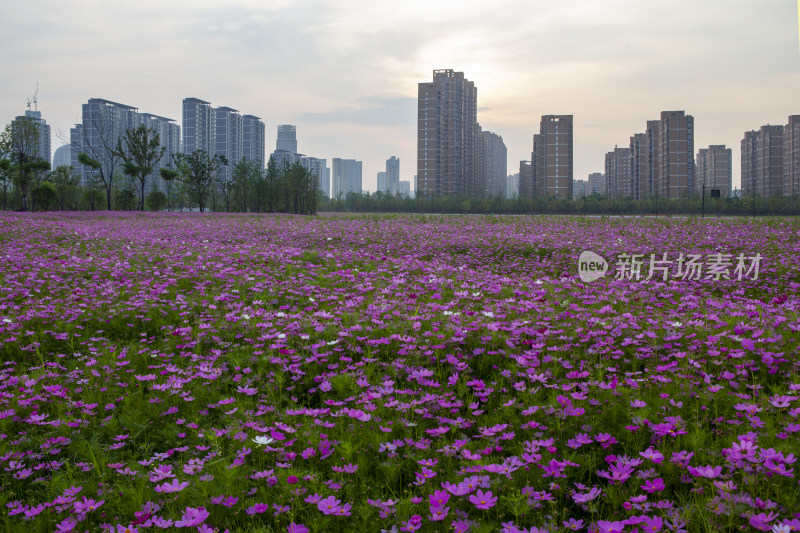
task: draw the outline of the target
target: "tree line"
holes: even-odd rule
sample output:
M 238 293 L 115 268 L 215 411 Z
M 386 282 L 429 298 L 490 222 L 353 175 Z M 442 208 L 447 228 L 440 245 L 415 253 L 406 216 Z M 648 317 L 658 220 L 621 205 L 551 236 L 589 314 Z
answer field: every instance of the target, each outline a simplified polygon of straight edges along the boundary
M 271 157 L 265 169 L 258 162 L 242 160 L 233 163 L 229 179 L 219 170 L 231 164 L 224 156 L 199 150 L 186 154 L 171 154 L 166 165 L 162 164 L 166 148 L 161 144 L 158 132 L 143 125 L 128 130 L 114 142 L 110 130 L 102 121 L 94 123 L 94 142 L 88 143 L 88 134 L 84 131 L 84 138 L 71 148 L 80 150 L 77 158 L 88 179 L 81 181 L 79 169 L 64 165 L 52 170 L 50 162 L 39 157 L 39 131 L 36 123 L 31 117 L 21 117 L 6 127 L 0 135 L 0 183 L 2 187 L 3 209 L 34 210 L 148 210 L 178 209 L 251 212 L 280 212 L 300 214 L 315 214 L 320 203 L 321 194 L 317 177 L 300 163 L 277 162 Z
M 38 156 L 39 129 L 31 117 L 20 117 L 0 132 L 0 183 L 3 209 L 33 210 L 185 210 L 269 213 L 314 214 L 318 211 L 356 212 L 514 214 L 625 215 L 670 215 L 749 216 L 794 216 L 800 214 L 800 199 L 796 196 L 702 198 L 698 196 L 673 199 L 655 197 L 639 200 L 629 198 L 613 199 L 600 194 L 578 199 L 558 199 L 551 197 L 516 198 L 432 197 L 394 195 L 382 192 L 354 192 L 327 199 L 320 190 L 317 176 L 299 163 L 277 162 L 271 157 L 264 169 L 258 162 L 242 160 L 233 163 L 229 178 L 223 178 L 220 169 L 231 164 L 225 157 L 200 150 L 187 154 L 171 154 L 167 165 L 161 165 L 165 152 L 157 132 L 143 125 L 130 129 L 115 140 L 101 120 L 94 124 L 96 139 L 92 144 L 86 138 L 72 149 L 82 149 L 77 158 L 88 178 L 81 184 L 80 173 L 68 165 L 51 170 L 49 162 Z M 160 178 L 163 187 L 154 186 Z

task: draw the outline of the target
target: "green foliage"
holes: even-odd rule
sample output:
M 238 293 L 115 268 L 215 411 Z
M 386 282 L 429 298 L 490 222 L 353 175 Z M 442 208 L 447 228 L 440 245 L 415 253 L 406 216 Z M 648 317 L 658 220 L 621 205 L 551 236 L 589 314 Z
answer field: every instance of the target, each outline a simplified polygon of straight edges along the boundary
M 50 182 L 45 181 L 37 185 L 32 192 L 32 197 L 34 204 L 36 210 L 43 211 L 52 210 L 57 205 L 58 195 L 56 185 Z
M 129 186 L 116 191 L 114 198 L 115 202 L 115 206 L 117 210 L 130 211 L 135 210 L 137 206 L 137 195 L 135 190 Z
M 157 190 L 153 190 L 146 196 L 146 204 L 149 210 L 154 211 L 160 211 L 166 206 L 167 202 L 167 196 L 162 192 Z
M 145 188 L 147 179 L 153 172 L 157 163 L 162 159 L 167 147 L 161 146 L 159 134 L 154 130 L 141 125 L 133 129 L 128 129 L 125 133 L 124 137 L 118 140 L 114 153 L 123 160 L 123 174 L 128 175 L 138 189 L 139 197 L 138 210 L 144 211 L 145 206 Z
M 226 158 L 217 154 L 211 156 L 204 150 L 196 150 L 190 154 L 173 154 L 173 158 L 182 181 L 186 185 L 192 200 L 196 202 L 201 212 L 205 210 L 215 179 L 215 173 L 221 166 L 229 164 Z

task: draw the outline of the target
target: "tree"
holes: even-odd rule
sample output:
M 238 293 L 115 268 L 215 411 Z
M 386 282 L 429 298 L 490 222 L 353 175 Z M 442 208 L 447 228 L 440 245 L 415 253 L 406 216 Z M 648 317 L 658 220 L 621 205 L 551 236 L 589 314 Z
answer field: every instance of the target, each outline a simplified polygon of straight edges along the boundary
M 168 167 L 159 169 L 160 176 L 165 183 L 167 191 L 167 200 L 168 210 L 172 212 L 172 190 L 173 182 L 180 174 L 178 171 L 170 167 Z
M 156 189 L 147 194 L 146 201 L 147 205 L 150 210 L 155 211 L 161 211 L 167 203 L 167 199 L 166 195 L 162 192 Z
M 216 171 L 223 165 L 227 165 L 227 159 L 223 156 L 216 154 L 212 157 L 204 150 L 196 150 L 190 154 L 173 154 L 173 159 L 183 182 L 187 185 L 192 199 L 197 202 L 199 209 L 203 213 L 214 183 Z
M 7 210 L 8 198 L 8 189 L 12 182 L 12 166 L 11 155 L 12 151 L 11 134 L 11 126 L 9 123 L 0 134 L 0 185 L 3 189 L 3 210 Z
M 124 174 L 130 177 L 139 192 L 138 210 L 143 211 L 145 207 L 145 187 L 147 178 L 153 173 L 155 167 L 162 158 L 167 148 L 160 145 L 160 136 L 154 129 L 148 128 L 143 124 L 135 128 L 127 130 L 123 138 L 117 140 L 117 144 L 113 151 L 114 155 L 118 156 L 123 162 L 122 169 Z
M 100 170 L 102 166 L 100 162 L 90 157 L 85 153 L 80 153 L 77 158 L 81 164 L 90 168 L 91 169 L 89 182 L 92 193 L 90 194 L 91 206 L 91 210 L 95 211 L 95 202 L 96 196 L 94 193 L 94 188 L 96 172 Z M 110 211 L 110 200 L 107 207 Z
M 83 137 L 82 142 L 77 145 L 73 144 L 73 149 L 86 154 L 93 161 L 99 164 L 96 167 L 92 166 L 93 174 L 99 177 L 105 189 L 108 210 L 112 210 L 112 198 L 114 190 L 114 182 L 119 176 L 118 172 L 122 159 L 116 151 L 119 139 L 113 128 L 110 115 L 92 119 L 88 126 L 81 128 L 81 132 Z M 92 134 L 90 139 L 90 130 Z
M 61 165 L 51 172 L 48 179 L 55 187 L 59 201 L 60 209 L 65 211 L 65 200 L 69 190 L 73 187 L 77 185 L 78 178 L 73 172 L 73 167 L 68 165 Z
M 12 167 L 10 159 L 4 158 L 0 160 L 0 183 L 3 189 L 3 210 L 7 209 L 7 203 L 8 188 L 12 181 Z
M 56 186 L 52 183 L 45 180 L 44 182 L 37 184 L 33 189 L 31 194 L 34 206 L 38 205 L 40 210 L 48 210 L 56 204 L 57 198 Z
M 248 212 L 248 208 L 251 207 L 256 200 L 253 193 L 256 192 L 262 171 L 261 171 L 259 162 L 253 161 L 247 161 L 243 158 L 235 164 L 232 175 L 232 186 L 234 210 L 241 212 Z
M 49 169 L 49 162 L 38 157 L 39 139 L 39 129 L 32 117 L 19 117 L 7 129 L 10 135 L 9 142 L 10 159 L 13 166 L 13 177 L 15 184 L 20 190 L 23 210 L 28 210 L 27 198 L 31 183 L 37 175 Z

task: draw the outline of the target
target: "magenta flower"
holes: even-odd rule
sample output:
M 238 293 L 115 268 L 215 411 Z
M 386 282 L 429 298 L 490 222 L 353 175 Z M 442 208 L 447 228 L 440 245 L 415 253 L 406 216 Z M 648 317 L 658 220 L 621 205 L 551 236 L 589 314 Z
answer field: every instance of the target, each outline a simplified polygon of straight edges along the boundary
M 581 519 L 570 518 L 568 521 L 562 521 L 562 524 L 566 529 L 576 531 L 582 529 L 584 525 L 584 521 Z
M 572 495 L 574 501 L 579 504 L 587 503 L 593 500 L 599 496 L 602 492 L 602 490 L 598 488 L 593 488 L 587 493 L 576 493 Z
M 340 508 L 341 501 L 337 499 L 333 496 L 329 496 L 329 497 L 321 500 L 317 503 L 318 509 L 326 515 L 337 514 Z
M 478 488 L 477 492 L 469 497 L 470 502 L 474 504 L 478 509 L 488 509 L 494 506 L 497 501 L 497 497 L 493 497 L 492 491 L 487 491 L 485 492 Z
M 657 532 L 661 530 L 663 526 L 663 519 L 658 516 L 651 517 L 647 516 L 641 516 L 642 520 L 639 522 L 639 526 L 642 531 L 646 533 L 653 533 Z
M 56 528 L 56 533 L 68 533 L 72 531 L 77 524 L 77 520 L 73 517 L 68 517 L 56 524 L 57 530 Z
M 647 493 L 652 493 L 657 491 L 661 491 L 665 489 L 665 485 L 663 479 L 664 478 L 658 478 L 651 480 L 646 480 L 644 484 L 640 487 Z
M 691 467 L 690 465 L 687 469 L 691 474 L 697 477 L 702 477 L 710 479 L 714 479 L 720 476 L 723 468 L 719 466 L 715 467 L 710 466 Z
M 447 504 L 450 498 L 450 494 L 444 490 L 436 490 L 431 494 L 429 496 L 429 503 L 431 507 L 442 507 Z
M 189 484 L 189 482 L 181 482 L 176 478 L 171 481 L 155 487 L 154 490 L 159 493 L 172 493 L 179 492 L 186 488 Z
M 440 521 L 447 517 L 450 507 L 438 507 L 430 506 L 430 512 L 429 521 Z
M 287 533 L 309 533 L 309 528 L 302 524 L 296 524 L 295 522 L 291 522 L 287 528 Z
M 82 514 L 90 512 L 102 506 L 105 500 L 97 501 L 93 499 L 87 499 L 85 496 L 82 501 L 76 501 L 74 504 L 74 509 L 76 514 Z
M 193 527 L 198 526 L 204 522 L 209 516 L 209 512 L 203 507 L 195 508 L 187 507 L 180 521 L 175 522 L 175 527 Z
M 270 508 L 269 504 L 265 503 L 257 503 L 251 506 L 246 509 L 246 513 L 249 515 L 261 514 L 267 512 Z
M 626 523 L 624 521 L 620 522 L 614 521 L 616 522 L 604 521 L 601 520 L 596 523 L 600 530 L 600 533 L 622 533 L 626 527 Z

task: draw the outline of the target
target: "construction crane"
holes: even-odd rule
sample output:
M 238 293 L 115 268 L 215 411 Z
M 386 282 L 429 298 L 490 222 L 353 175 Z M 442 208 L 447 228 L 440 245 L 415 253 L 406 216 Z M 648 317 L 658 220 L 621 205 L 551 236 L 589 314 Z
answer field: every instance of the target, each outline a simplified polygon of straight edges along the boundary
M 38 81 L 36 85 L 36 90 L 32 98 L 27 99 L 27 108 L 30 109 L 31 107 L 31 103 L 35 104 L 34 105 L 34 111 L 38 111 L 38 89 L 39 91 L 38 85 Z

